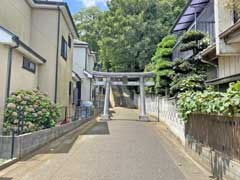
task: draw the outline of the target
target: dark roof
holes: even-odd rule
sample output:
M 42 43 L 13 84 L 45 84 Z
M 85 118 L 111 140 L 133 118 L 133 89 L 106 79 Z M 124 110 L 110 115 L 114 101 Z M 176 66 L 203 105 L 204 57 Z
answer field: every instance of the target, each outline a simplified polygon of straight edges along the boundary
M 40 55 L 27 45 L 22 41 L 19 39 L 19 37 L 7 29 L 1 26 L 0 25 L 0 29 L 1 29 L 6 32 L 12 36 L 12 40 L 16 42 L 16 44 L 17 44 L 25 49 L 39 59 L 44 63 L 46 63 L 47 60 Z
M 48 5 L 64 6 L 66 9 L 72 23 L 74 28 L 75 32 L 79 38 L 79 35 L 75 24 L 68 5 L 66 2 L 52 1 L 45 1 L 37 0 L 33 0 L 33 2 L 37 4 Z
M 187 30 L 191 25 L 194 22 L 195 18 L 195 9 L 197 17 L 207 5 L 209 2 L 209 0 L 189 0 L 189 1 L 182 12 L 177 19 L 174 25 L 171 30 L 171 33 L 184 30 Z

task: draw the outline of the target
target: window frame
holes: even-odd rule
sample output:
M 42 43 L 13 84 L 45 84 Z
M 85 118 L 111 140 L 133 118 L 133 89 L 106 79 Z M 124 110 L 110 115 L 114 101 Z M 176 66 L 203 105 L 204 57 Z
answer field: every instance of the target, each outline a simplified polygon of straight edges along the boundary
M 70 35 L 68 35 L 68 47 L 71 48 L 72 46 L 72 39 Z
M 24 56 L 23 55 L 22 68 L 30 72 L 35 74 L 36 72 L 37 64 L 33 62 Z M 30 66 L 33 65 L 33 67 Z
M 67 56 L 68 52 L 67 54 L 68 49 L 68 45 L 66 40 L 65 40 L 64 36 L 62 36 L 61 47 L 61 55 L 65 61 L 66 59 L 67 61 Z

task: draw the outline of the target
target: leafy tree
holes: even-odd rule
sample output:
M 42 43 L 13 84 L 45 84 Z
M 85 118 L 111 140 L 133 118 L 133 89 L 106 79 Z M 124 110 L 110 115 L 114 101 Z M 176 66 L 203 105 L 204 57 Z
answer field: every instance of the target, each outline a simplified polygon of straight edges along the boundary
M 173 62 L 171 61 L 171 57 L 174 45 L 175 45 L 176 41 L 176 37 L 173 35 L 169 35 L 165 37 L 164 37 L 160 43 L 159 43 L 156 51 L 155 54 L 152 59 L 151 63 L 146 66 L 145 71 L 151 71 L 155 72 L 156 77 L 154 78 L 155 82 L 155 86 L 154 89 L 156 94 L 168 94 L 170 84 L 172 79 L 171 78 L 174 73 L 173 66 Z M 151 89 L 150 87 L 149 92 L 153 92 L 153 91 L 152 87 Z
M 77 22 L 81 39 L 89 42 L 93 49 L 98 52 L 101 61 L 104 69 L 110 71 L 144 71 L 145 65 L 149 63 L 157 47 L 157 45 L 160 41 L 168 32 L 175 20 L 177 16 L 185 4 L 186 0 L 112 0 L 108 2 L 109 11 L 101 12 L 95 8 L 93 9 L 87 9 L 78 13 L 75 17 L 75 21 Z
M 97 52 L 99 48 L 98 44 L 97 43 L 101 36 L 99 35 L 101 34 L 98 21 L 100 17 L 103 13 L 98 8 L 94 7 L 90 7 L 82 10 L 81 11 L 74 15 L 74 20 L 76 24 L 77 29 L 81 40 L 88 42 L 92 50 Z
M 230 9 L 230 10 L 234 10 L 233 9 L 237 11 L 237 13 L 240 13 L 240 1 L 238 0 L 226 0 L 225 4 L 226 2 L 226 7 Z

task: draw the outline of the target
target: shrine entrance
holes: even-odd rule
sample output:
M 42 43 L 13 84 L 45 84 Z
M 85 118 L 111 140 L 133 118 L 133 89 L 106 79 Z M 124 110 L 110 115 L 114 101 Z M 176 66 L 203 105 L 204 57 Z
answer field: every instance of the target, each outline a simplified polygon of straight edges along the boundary
M 105 92 L 104 109 L 103 113 L 101 117 L 102 120 L 110 120 L 109 108 L 110 94 L 110 87 L 113 86 L 139 86 L 140 90 L 140 111 L 139 120 L 144 121 L 148 121 L 149 119 L 146 113 L 145 98 L 144 86 L 153 86 L 155 82 L 145 82 L 145 79 L 148 78 L 154 77 L 154 73 L 150 72 L 142 73 L 134 72 L 128 73 L 130 72 L 125 73 L 99 72 L 94 71 L 92 74 L 96 81 L 95 85 L 98 86 L 105 86 Z M 129 80 L 134 80 L 132 81 L 127 81 Z M 118 79 L 117 81 L 115 80 Z

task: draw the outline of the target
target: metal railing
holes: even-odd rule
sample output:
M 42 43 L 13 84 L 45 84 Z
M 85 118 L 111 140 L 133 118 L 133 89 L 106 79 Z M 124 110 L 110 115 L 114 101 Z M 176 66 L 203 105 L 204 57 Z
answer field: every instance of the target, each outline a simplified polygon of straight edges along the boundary
M 97 101 L 93 101 L 92 100 L 91 105 L 87 106 L 86 105 L 87 102 L 91 102 L 90 101 L 79 101 L 81 105 L 77 106 L 73 105 L 74 106 L 64 106 L 60 108 L 60 117 L 57 122 L 57 124 L 65 124 L 70 122 L 79 120 L 88 119 L 98 114 L 103 110 L 104 102 L 105 101 L 95 100 Z

